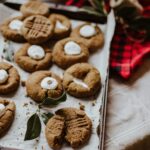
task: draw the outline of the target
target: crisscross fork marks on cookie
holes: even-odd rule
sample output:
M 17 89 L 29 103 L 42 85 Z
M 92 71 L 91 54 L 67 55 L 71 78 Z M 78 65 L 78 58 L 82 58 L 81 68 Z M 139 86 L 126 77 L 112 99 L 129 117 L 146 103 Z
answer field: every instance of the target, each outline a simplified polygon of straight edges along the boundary
M 40 17 L 41 18 L 35 17 L 33 19 L 29 21 L 25 24 L 25 28 L 29 29 L 28 30 L 28 34 L 33 35 L 31 36 L 36 36 L 40 34 L 40 33 L 47 34 L 47 31 L 50 25 L 50 23 L 46 20 L 45 19 Z
M 83 127 L 84 128 L 89 128 L 89 125 L 86 118 L 74 118 L 76 119 L 66 121 L 67 128 L 73 129 L 74 128 L 79 128 Z

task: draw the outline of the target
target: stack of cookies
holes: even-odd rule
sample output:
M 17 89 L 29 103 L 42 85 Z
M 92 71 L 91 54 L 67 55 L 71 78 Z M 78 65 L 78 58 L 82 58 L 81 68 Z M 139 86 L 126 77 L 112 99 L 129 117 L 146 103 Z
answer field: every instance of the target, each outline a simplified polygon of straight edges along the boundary
M 99 71 L 94 67 L 87 63 L 91 53 L 95 52 L 102 47 L 104 43 L 104 39 L 102 31 L 97 25 L 90 23 L 84 23 L 72 30 L 72 25 L 70 19 L 65 16 L 58 14 L 49 14 L 49 5 L 38 1 L 31 1 L 22 5 L 20 9 L 22 16 L 15 17 L 7 20 L 0 27 L 1 32 L 5 39 L 19 43 L 23 43 L 21 47 L 14 55 L 14 59 L 20 68 L 27 72 L 32 73 L 26 82 L 26 87 L 27 95 L 36 102 L 41 102 L 46 97 L 59 98 L 65 91 L 72 96 L 79 98 L 87 98 L 95 95 L 99 92 L 101 85 L 101 79 Z M 74 108 L 65 108 L 58 111 L 55 116 L 50 119 L 46 127 L 46 137 L 50 146 L 55 149 L 61 146 L 63 137 L 72 147 L 78 147 L 85 143 L 90 138 L 92 122 L 83 111 L 78 110 Z M 19 85 L 20 77 L 18 72 L 15 67 L 5 62 L 0 62 L 0 94 L 8 94 L 16 91 Z M 12 122 L 16 105 L 13 102 L 5 100 L 0 100 L 0 121 L 3 117 L 7 118 L 10 115 L 10 122 Z M 54 64 L 55 64 L 64 70 L 64 76 L 62 80 L 58 75 L 48 70 Z M 7 123 L 6 130 L 7 130 L 11 123 Z M 0 136 L 2 131 L 0 127 Z M 61 123 L 63 125 L 60 127 L 59 127 Z M 55 129 L 53 126 L 55 124 Z

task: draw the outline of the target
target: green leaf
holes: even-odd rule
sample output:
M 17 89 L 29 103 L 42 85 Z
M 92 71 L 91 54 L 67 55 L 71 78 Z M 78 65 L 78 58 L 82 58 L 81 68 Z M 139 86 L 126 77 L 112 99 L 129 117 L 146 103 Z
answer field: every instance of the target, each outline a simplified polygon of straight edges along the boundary
M 6 40 L 4 43 L 3 55 L 4 59 L 6 59 L 8 61 L 12 62 L 13 60 L 14 51 L 10 41 Z
M 48 120 L 52 117 L 54 116 L 52 115 L 55 115 L 50 112 L 46 113 L 44 113 L 41 115 L 44 123 L 47 124 Z
M 37 113 L 36 113 L 32 115 L 29 119 L 27 123 L 27 128 L 24 140 L 31 140 L 36 138 L 39 137 L 39 136 L 41 132 L 41 124 L 40 119 Z
M 104 15 L 104 14 L 97 11 L 93 8 L 89 6 L 85 6 L 81 8 L 80 7 L 79 11 L 88 13 L 89 14 L 90 14 L 101 17 L 106 15 Z
M 100 10 L 98 11 L 103 12 L 103 4 L 102 0 L 94 0 L 96 7 L 97 5 L 97 10 Z
M 40 106 L 44 105 L 45 106 L 53 106 L 57 105 L 62 102 L 66 101 L 67 97 L 66 93 L 65 92 L 61 95 L 63 96 L 59 96 L 61 97 L 55 99 L 55 98 L 46 97 L 40 105 Z

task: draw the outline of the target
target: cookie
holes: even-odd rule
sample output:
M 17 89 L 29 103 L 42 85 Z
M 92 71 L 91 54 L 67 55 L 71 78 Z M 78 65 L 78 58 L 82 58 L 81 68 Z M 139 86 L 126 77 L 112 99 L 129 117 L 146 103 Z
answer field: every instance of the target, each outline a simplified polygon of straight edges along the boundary
M 90 52 L 93 52 L 102 47 L 104 43 L 104 38 L 103 34 L 101 30 L 98 26 L 92 24 L 86 23 L 84 24 L 83 24 L 77 27 L 72 31 L 71 36 L 72 37 L 77 37 L 82 39 L 80 40 L 84 40 L 86 45 L 89 47 Z
M 28 43 L 27 43 L 23 45 L 15 54 L 14 58 L 16 63 L 24 70 L 28 72 L 34 72 L 39 70 L 43 70 L 47 69 L 51 66 L 52 62 L 52 56 L 51 51 L 48 47 L 47 45 L 32 45 Z
M 9 129 L 13 121 L 15 113 L 15 108 L 16 110 L 15 105 L 15 103 L 11 101 L 0 99 L 0 137 L 2 137 Z
M 20 82 L 20 77 L 17 70 L 11 65 L 5 62 L 0 62 L 0 94 L 8 94 L 17 90 L 18 87 Z
M 30 16 L 25 19 L 22 27 L 21 30 L 24 37 L 29 43 L 35 44 L 39 44 L 47 41 L 53 34 L 54 26 L 49 19 L 43 16 L 37 15 L 32 15 L 34 16 Z
M 1 32 L 4 37 L 9 40 L 16 42 L 24 42 L 25 40 L 21 32 L 21 28 L 23 24 L 24 17 L 23 16 L 19 16 L 17 17 L 16 17 L 6 20 L 0 27 Z
M 29 77 L 26 83 L 26 87 L 27 95 L 33 99 L 34 101 L 38 102 L 42 102 L 44 98 L 50 97 L 51 98 L 57 98 L 61 96 L 62 96 L 63 92 L 64 92 L 60 77 L 59 77 L 55 74 L 49 71 L 37 71 L 33 73 L 29 76 Z
M 53 148 L 54 149 L 60 148 L 62 146 L 63 142 L 63 141 L 67 141 L 73 148 L 78 148 L 87 142 L 90 137 L 91 133 L 92 126 L 92 122 L 91 121 L 84 111 L 74 108 L 69 107 L 67 108 L 63 108 L 56 111 L 56 115 L 53 116 L 48 122 L 46 126 L 45 132 L 46 136 L 49 146 Z M 55 123 L 55 127 L 54 125 Z
M 89 57 L 89 52 L 87 46 L 84 45 L 80 40 L 81 39 L 75 38 L 67 38 L 65 39 L 64 39 L 60 41 L 58 41 L 54 47 L 53 51 L 52 55 L 53 53 L 53 61 L 60 67 L 64 69 L 65 69 L 76 63 L 83 62 L 87 62 L 87 61 Z
M 72 66 L 65 71 L 63 79 L 63 85 L 67 92 L 71 95 L 75 97 L 82 98 L 86 97 L 93 96 L 97 93 L 100 88 L 101 84 L 101 80 L 99 71 L 91 65 L 87 63 L 79 63 Z
M 49 17 L 49 18 L 54 24 L 55 25 L 54 34 L 52 38 L 55 39 L 59 39 L 64 38 L 69 36 L 71 29 L 71 23 L 70 21 L 66 16 L 58 14 L 51 14 Z
M 39 1 L 31 1 L 29 2 L 28 2 L 22 5 L 20 9 L 21 13 L 25 16 L 38 15 L 48 16 L 49 12 L 49 6 L 45 3 L 43 3 Z
M 59 115 L 54 115 L 48 122 L 46 126 L 45 132 L 47 141 L 51 148 L 56 149 L 60 149 L 63 143 L 64 136 L 65 122 L 64 117 L 62 117 Z

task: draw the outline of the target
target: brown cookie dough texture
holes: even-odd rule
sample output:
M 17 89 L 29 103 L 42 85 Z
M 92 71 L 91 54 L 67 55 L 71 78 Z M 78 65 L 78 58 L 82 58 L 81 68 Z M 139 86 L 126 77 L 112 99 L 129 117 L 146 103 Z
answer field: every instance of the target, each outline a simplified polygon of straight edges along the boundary
M 64 133 L 65 125 L 65 121 L 64 117 L 63 117 L 59 115 L 54 115 L 48 122 L 46 126 L 45 134 L 46 134 L 47 141 L 50 147 L 54 149 L 58 149 L 61 148 L 61 147 L 63 143 L 64 134 L 65 132 Z
M 43 70 L 47 69 L 51 66 L 52 62 L 52 56 L 51 51 L 48 47 L 47 45 L 41 45 L 41 46 L 44 50 L 45 51 L 45 55 L 44 58 L 37 60 L 30 57 L 27 52 L 29 47 L 32 46 L 31 44 L 27 43 L 23 45 L 15 54 L 14 58 L 16 63 L 24 70 L 28 72 L 34 72 L 39 70 Z
M 20 10 L 24 16 L 37 15 L 39 15 L 48 16 L 49 12 L 49 6 L 45 3 L 44 3 L 37 1 L 32 1 L 28 2 L 22 5 L 20 9 Z
M 15 108 L 15 103 L 11 101 L 0 99 L 0 104 L 3 104 L 5 107 L 4 113 L 0 116 L 0 137 L 2 137 L 9 129 L 12 123 L 14 118 L 15 112 L 16 106 Z
M 89 57 L 89 52 L 87 46 L 84 45 L 82 41 L 79 40 L 81 39 L 75 38 L 68 38 L 64 39 L 60 41 L 58 41 L 54 47 L 53 51 L 52 55 L 53 53 L 53 61 L 60 67 L 64 69 L 68 68 L 69 67 L 74 64 L 82 62 L 87 62 Z M 81 48 L 81 53 L 76 55 L 71 55 L 65 54 L 64 47 L 67 42 L 69 42 L 72 41 L 78 44 Z
M 34 16 L 30 16 L 25 19 L 22 27 L 21 30 L 24 37 L 29 43 L 35 44 L 39 44 L 47 41 L 53 34 L 54 26 L 49 19 L 43 16 L 37 15 L 32 15 Z
M 55 26 L 54 33 L 53 37 L 51 38 L 55 39 L 59 39 L 64 38 L 68 36 L 69 36 L 71 29 L 71 23 L 70 21 L 66 16 L 58 14 L 51 14 L 49 17 L 49 18 L 51 21 L 52 22 L 53 22 Z M 61 22 L 62 26 L 62 27 L 59 28 L 59 25 Z
M 72 66 L 65 71 L 63 79 L 63 85 L 67 92 L 71 95 L 75 97 L 82 98 L 86 97 L 93 96 L 97 93 L 100 88 L 101 84 L 101 80 L 99 71 L 91 65 L 87 63 L 79 63 Z M 82 86 L 82 85 L 75 82 L 74 79 L 81 80 L 87 87 Z
M 104 36 L 101 30 L 98 26 L 93 25 L 91 26 L 94 26 L 96 33 L 96 34 L 90 37 L 84 37 L 81 35 L 80 34 L 80 29 L 86 25 L 90 25 L 92 24 L 86 23 L 84 24 L 83 24 L 77 27 L 72 31 L 71 36 L 72 37 L 77 37 L 82 39 L 80 40 L 84 40 L 83 41 L 89 48 L 90 52 L 94 52 L 98 49 L 102 47 L 104 43 Z
M 6 71 L 8 74 L 8 78 L 4 83 L 0 84 L 0 94 L 8 94 L 17 90 L 18 87 L 20 82 L 20 77 L 18 71 L 17 72 L 16 68 L 9 64 L 5 62 L 0 62 L 0 71 L 1 69 Z
M 56 98 L 60 97 L 63 93 L 64 92 L 60 77 L 53 73 L 49 71 L 37 71 L 33 73 L 29 76 L 29 77 L 26 83 L 26 87 L 27 95 L 33 99 L 33 100 L 37 102 L 41 102 L 43 99 L 47 97 Z M 45 89 L 41 87 L 41 83 L 42 81 L 45 77 L 51 77 L 57 80 L 58 84 L 57 88 L 52 90 Z
M 0 26 L 0 30 L 2 34 L 6 39 L 16 42 L 24 42 L 25 40 L 21 32 L 21 31 L 11 29 L 9 26 L 9 24 L 12 22 L 10 21 L 17 20 L 23 21 L 24 19 L 24 17 L 22 16 L 17 16 L 19 17 L 15 17 L 7 20 Z
M 71 108 L 67 107 L 69 108 L 63 108 L 56 111 L 56 115 L 53 116 L 48 122 L 46 126 L 45 132 L 48 143 L 51 148 L 56 149 L 60 148 L 61 147 L 64 140 L 66 140 L 73 148 L 77 148 L 81 146 L 87 142 L 90 137 L 91 133 L 92 123 L 91 121 L 84 111 L 75 108 Z

